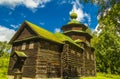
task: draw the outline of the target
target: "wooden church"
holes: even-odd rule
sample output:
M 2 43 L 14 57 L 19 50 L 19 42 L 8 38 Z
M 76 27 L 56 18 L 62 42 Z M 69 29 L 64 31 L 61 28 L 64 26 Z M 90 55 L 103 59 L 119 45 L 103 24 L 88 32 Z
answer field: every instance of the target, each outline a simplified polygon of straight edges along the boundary
M 10 44 L 12 44 L 12 51 L 10 57 L 8 72 L 9 79 L 44 79 L 48 78 L 53 79 L 70 79 L 75 77 L 86 76 L 95 76 L 96 74 L 96 63 L 94 50 L 95 49 L 90 46 L 90 41 L 92 37 L 87 31 L 88 29 L 88 27 L 83 24 L 79 23 L 76 19 L 77 18 L 77 14 L 73 12 L 70 16 L 71 17 L 71 21 L 66 25 L 62 26 L 62 33 L 54 33 L 54 34 L 30 22 L 26 21 L 24 22 L 15 34 L 10 41 Z

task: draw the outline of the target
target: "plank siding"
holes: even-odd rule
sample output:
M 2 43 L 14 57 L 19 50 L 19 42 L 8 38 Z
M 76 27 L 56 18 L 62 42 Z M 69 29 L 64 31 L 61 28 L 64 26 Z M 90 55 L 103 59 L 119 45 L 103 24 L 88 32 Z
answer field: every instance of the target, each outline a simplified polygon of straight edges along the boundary
M 52 78 L 69 77 L 89 76 L 95 76 L 96 74 L 96 65 L 94 49 L 93 50 L 90 46 L 90 38 L 85 35 L 82 34 L 84 33 L 77 33 L 79 32 L 73 33 L 72 32 L 65 34 L 68 36 L 72 39 L 74 40 L 72 41 L 79 39 L 84 41 L 77 44 L 82 47 L 83 47 L 83 51 L 82 48 L 77 47 L 74 45 L 68 42 L 64 42 L 64 44 L 59 44 L 52 41 L 47 40 L 40 38 L 34 38 L 28 39 L 26 38 L 37 36 L 29 27 L 25 26 L 17 36 L 13 42 L 11 56 L 14 51 L 19 51 L 24 52 L 27 56 L 21 71 L 23 75 L 22 75 L 23 77 L 32 78 L 42 78 L 40 79 L 48 78 Z M 88 28 L 86 27 L 85 27 L 81 24 L 70 24 L 72 25 L 67 25 L 62 28 L 63 31 L 76 30 L 80 30 L 84 31 Z M 8 75 L 15 75 L 13 74 L 17 71 L 16 70 L 14 67 L 14 66 L 17 61 L 17 56 L 10 57 L 8 72 Z M 29 46 L 31 42 L 35 45 L 32 46 L 34 46 L 33 48 L 29 48 Z M 26 43 L 25 51 L 24 48 L 22 51 L 22 45 L 24 43 Z M 27 39 L 26 41 L 23 39 Z
M 16 41 L 19 40 L 25 39 L 30 37 L 37 36 L 30 28 L 26 26 L 24 29 L 23 27 L 23 29 L 19 35 L 17 36 Z
M 38 54 L 37 55 L 37 59 L 36 74 L 37 79 L 38 77 L 43 78 L 47 77 L 52 78 L 56 78 L 60 77 L 60 52 L 56 51 L 56 48 L 55 50 L 45 49 L 39 47 Z

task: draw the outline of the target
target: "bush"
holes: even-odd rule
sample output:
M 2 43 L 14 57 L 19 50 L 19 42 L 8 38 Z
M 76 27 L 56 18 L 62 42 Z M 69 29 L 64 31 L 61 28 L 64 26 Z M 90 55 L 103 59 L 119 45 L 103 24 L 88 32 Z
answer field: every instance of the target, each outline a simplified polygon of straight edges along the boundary
M 7 79 L 7 74 L 9 61 L 9 57 L 0 57 L 0 79 Z

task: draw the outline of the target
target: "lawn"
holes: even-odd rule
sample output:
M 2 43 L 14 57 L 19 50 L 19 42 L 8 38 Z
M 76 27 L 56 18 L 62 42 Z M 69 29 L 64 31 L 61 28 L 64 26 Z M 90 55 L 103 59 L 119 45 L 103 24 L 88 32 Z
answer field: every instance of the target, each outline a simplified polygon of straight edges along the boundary
M 103 73 L 97 73 L 97 76 L 95 77 L 83 77 L 79 79 L 120 79 L 120 75 L 107 74 Z
M 0 57 L 0 79 L 7 79 L 7 71 L 9 58 L 4 57 Z M 97 73 L 97 76 L 95 77 L 82 77 L 79 79 L 120 79 L 120 75 L 107 74 L 103 73 Z

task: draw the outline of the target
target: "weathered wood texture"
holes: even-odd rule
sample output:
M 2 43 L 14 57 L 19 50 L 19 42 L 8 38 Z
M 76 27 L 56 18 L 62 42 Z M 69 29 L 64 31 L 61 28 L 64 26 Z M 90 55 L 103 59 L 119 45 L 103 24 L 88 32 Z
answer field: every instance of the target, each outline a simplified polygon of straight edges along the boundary
M 19 36 L 18 34 L 15 40 L 18 41 L 16 40 L 21 40 L 35 36 L 37 35 L 28 27 L 26 25 L 25 28 L 23 28 L 21 32 L 20 31 Z
M 76 67 L 77 65 L 79 70 L 77 71 L 81 72 L 80 75 L 83 76 L 95 76 L 96 74 L 96 66 L 95 55 L 94 50 L 93 52 L 90 46 L 91 35 L 85 32 L 85 30 L 88 28 L 82 24 L 69 24 L 71 25 L 66 25 L 62 27 L 63 33 L 68 36 L 72 39 L 75 40 L 79 39 L 83 41 L 80 43 L 78 43 L 80 46 L 84 48 L 84 49 L 83 53 L 80 53 L 80 55 L 81 57 L 77 57 L 77 55 L 73 54 L 69 55 L 71 54 L 68 55 L 73 57 L 70 57 L 71 62 L 70 60 L 71 63 L 72 61 L 71 65 L 73 62 Z M 78 64 L 77 63 L 76 65 L 77 61 L 79 61 L 79 65 L 81 62 L 80 68 Z M 77 52 L 75 49 L 75 47 L 74 50 L 71 51 L 74 52 L 72 51 Z M 70 50 L 73 48 L 69 48 Z M 82 31 L 80 32 L 77 31 Z M 78 59 L 80 58 L 80 60 Z M 75 58 L 77 59 L 74 59 Z
M 22 73 L 23 71 L 23 76 L 28 77 L 33 77 L 34 79 L 35 75 L 36 69 L 35 71 L 36 67 L 35 69 L 36 65 L 36 60 L 38 48 L 38 43 L 35 39 L 34 41 L 34 49 L 29 49 L 29 45 L 30 41 L 28 41 L 26 42 L 26 46 L 25 50 L 21 50 L 21 46 L 23 45 L 20 46 L 19 44 L 15 44 L 13 47 L 13 52 L 15 50 L 24 52 L 28 57 L 25 61 L 24 65 L 23 66 Z M 10 60 L 9 70 L 7 71 L 9 71 L 8 74 L 10 75 L 14 75 L 14 73 L 16 69 L 15 67 L 14 69 L 14 65 L 16 61 L 15 61 L 13 57 L 11 57 Z M 17 59 L 16 56 L 15 58 Z
M 30 28 L 26 26 L 27 27 L 23 28 L 21 32 L 17 35 L 15 40 L 13 40 L 18 42 L 14 42 L 12 46 L 12 52 L 17 51 L 21 51 L 25 53 L 28 56 L 22 66 L 21 72 L 23 73 L 23 77 L 36 78 L 53 78 L 68 77 L 87 76 L 95 76 L 96 74 L 96 66 L 94 50 L 90 47 L 90 39 L 88 34 L 88 36 L 82 33 L 67 33 L 66 35 L 73 39 L 74 40 L 75 40 L 79 39 L 84 41 L 78 44 L 85 49 L 81 50 L 81 48 L 77 47 L 71 43 L 65 42 L 64 46 L 63 44 L 59 44 L 51 41 L 39 38 L 33 38 L 25 40 L 24 39 L 36 36 L 36 34 Z M 15 71 L 17 71 L 17 67 L 15 67 L 15 63 L 17 62 L 18 57 L 14 55 L 10 57 L 9 69 L 8 70 L 8 75 L 14 75 Z M 62 28 L 65 33 L 65 31 L 74 30 L 80 30 L 84 31 L 88 28 L 85 26 L 85 27 L 81 24 L 73 24 L 65 26 Z M 29 46 L 31 42 L 35 45 L 34 46 L 33 49 L 30 49 Z M 23 43 L 26 43 L 25 50 L 22 50 L 22 47 Z M 22 41 L 19 41 L 20 40 Z
M 60 51 L 59 51 L 61 47 L 60 47 L 58 44 L 56 48 L 56 44 L 53 43 L 48 41 L 40 41 L 39 44 L 39 49 L 37 54 L 37 58 L 36 73 L 36 77 L 39 78 L 37 77 L 44 78 L 46 77 L 51 78 L 56 78 L 60 77 L 60 73 L 61 65 L 60 60 L 61 62 L 60 57 Z M 42 46 L 44 45 L 41 45 L 45 43 L 48 43 L 48 47 Z
M 84 25 L 82 24 L 71 24 L 67 25 L 64 25 L 62 28 L 63 32 L 71 30 L 79 30 L 80 32 L 80 30 L 84 31 L 88 28 Z
M 75 40 L 80 39 L 84 42 L 88 42 L 86 41 L 90 42 L 90 38 L 89 38 L 84 34 L 82 34 L 70 32 L 69 33 L 65 33 L 65 35 L 69 36 L 71 39 Z

